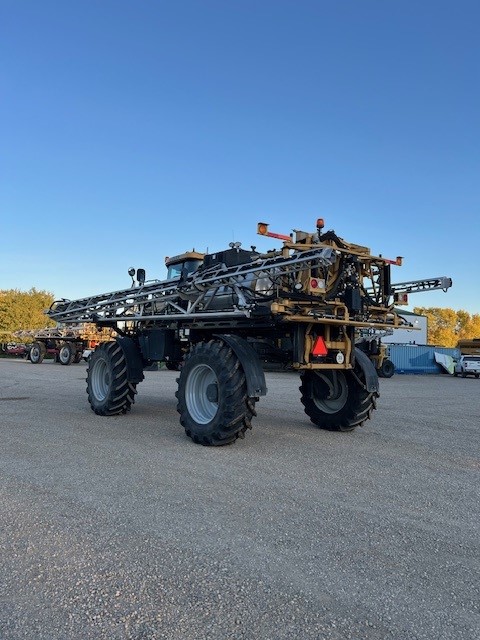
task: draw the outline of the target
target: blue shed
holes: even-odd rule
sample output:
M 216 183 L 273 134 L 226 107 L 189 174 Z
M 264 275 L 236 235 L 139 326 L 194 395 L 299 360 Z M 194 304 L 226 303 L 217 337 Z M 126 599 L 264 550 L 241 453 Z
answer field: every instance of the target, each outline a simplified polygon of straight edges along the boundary
M 436 363 L 434 354 L 438 353 L 452 356 L 455 360 L 460 357 L 460 349 L 431 346 L 429 345 L 399 344 L 389 344 L 389 357 L 395 366 L 395 373 L 416 374 L 433 374 L 446 373 L 440 365 Z

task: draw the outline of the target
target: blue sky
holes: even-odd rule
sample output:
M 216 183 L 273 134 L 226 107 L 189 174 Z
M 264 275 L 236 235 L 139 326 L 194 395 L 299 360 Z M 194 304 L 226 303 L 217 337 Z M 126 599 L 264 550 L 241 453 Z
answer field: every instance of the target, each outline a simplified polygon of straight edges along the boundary
M 288 233 L 292 228 L 313 230 L 318 216 L 346 240 L 369 246 L 375 254 L 404 257 L 404 267 L 394 267 L 393 282 L 444 275 L 454 278 L 454 287 L 447 293 L 435 292 L 411 296 L 412 306 L 440 306 L 480 313 L 480 47 L 479 42 L 480 6 L 479 1 L 299 0 L 81 0 L 0 0 L 0 288 L 47 289 L 59 297 L 75 298 L 129 286 L 128 266 L 144 266 L 150 279 L 165 277 L 164 257 L 190 249 L 218 251 L 234 240 L 266 250 L 277 243 L 256 236 L 256 221 L 268 221 L 274 231 Z

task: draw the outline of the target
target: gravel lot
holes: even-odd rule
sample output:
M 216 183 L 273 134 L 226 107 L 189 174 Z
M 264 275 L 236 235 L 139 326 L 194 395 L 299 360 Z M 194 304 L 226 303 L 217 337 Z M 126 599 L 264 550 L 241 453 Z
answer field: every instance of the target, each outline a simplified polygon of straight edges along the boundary
M 268 395 L 260 401 L 252 432 L 231 447 L 204 448 L 189 441 L 179 423 L 174 394 L 177 374 L 167 371 L 147 372 L 131 414 L 106 419 L 93 414 L 86 401 L 84 363 L 65 367 L 49 361 L 37 366 L 22 360 L 0 360 L 0 413 L 2 440 L 0 459 L 0 640 L 112 639 L 155 640 L 252 639 L 386 639 L 470 640 L 480 637 L 479 594 L 479 478 L 480 380 L 437 376 L 397 376 L 381 382 L 381 397 L 373 420 L 351 434 L 327 433 L 311 425 L 300 404 L 296 374 L 267 373 Z

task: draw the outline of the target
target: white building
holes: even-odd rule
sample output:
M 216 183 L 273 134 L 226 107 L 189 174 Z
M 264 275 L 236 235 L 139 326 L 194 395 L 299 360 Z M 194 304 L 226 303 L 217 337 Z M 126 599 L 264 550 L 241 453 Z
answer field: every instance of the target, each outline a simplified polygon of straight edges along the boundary
M 398 329 L 394 330 L 392 335 L 386 336 L 382 338 L 382 343 L 410 344 L 427 345 L 427 317 L 404 310 L 400 309 L 395 309 L 400 316 L 404 317 L 406 321 L 413 325 L 413 329 Z

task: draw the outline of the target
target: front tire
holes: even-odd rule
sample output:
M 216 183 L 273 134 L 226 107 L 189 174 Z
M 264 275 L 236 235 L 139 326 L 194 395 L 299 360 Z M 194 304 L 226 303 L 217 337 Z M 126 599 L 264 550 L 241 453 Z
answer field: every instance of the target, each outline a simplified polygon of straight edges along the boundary
M 180 421 L 187 434 L 194 442 L 207 446 L 219 446 L 232 443 L 239 437 L 244 437 L 245 431 L 251 427 L 251 419 L 256 414 L 254 406 L 256 399 L 248 396 L 247 389 L 246 376 L 238 358 L 232 349 L 221 340 L 211 340 L 194 345 L 186 357 L 178 379 L 178 390 L 176 394 L 178 401 L 177 410 L 180 415 Z
M 123 350 L 116 341 L 101 343 L 90 356 L 87 372 L 87 388 L 88 400 L 93 411 L 98 415 L 110 416 L 125 413 L 131 409 L 136 392 L 136 384 L 128 382 L 126 360 Z
M 368 392 L 364 385 L 364 375 L 360 368 L 356 367 L 353 372 L 340 370 L 322 371 L 304 371 L 301 375 L 301 401 L 304 406 L 305 413 L 310 417 L 311 422 L 320 428 L 332 431 L 351 431 L 362 424 L 371 417 L 371 413 L 376 407 L 377 392 Z

